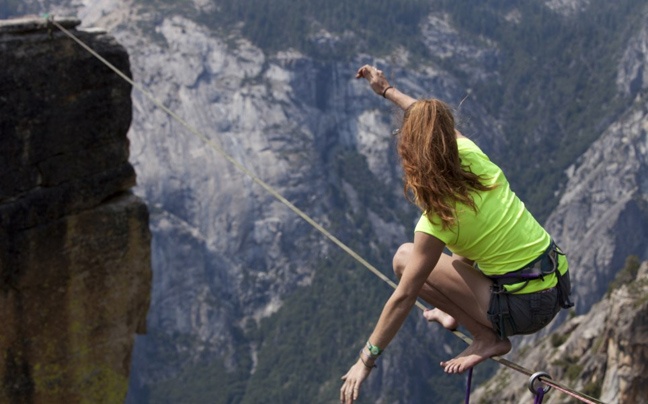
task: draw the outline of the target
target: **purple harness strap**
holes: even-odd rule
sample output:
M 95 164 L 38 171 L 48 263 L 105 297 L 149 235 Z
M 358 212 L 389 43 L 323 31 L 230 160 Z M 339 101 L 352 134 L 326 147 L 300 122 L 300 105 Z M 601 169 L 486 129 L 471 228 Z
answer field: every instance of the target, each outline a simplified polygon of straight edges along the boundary
M 534 404 L 542 404 L 545 392 L 544 388 L 540 387 L 539 387 L 536 392 L 535 397 Z
M 470 400 L 471 387 L 473 370 L 474 367 L 471 367 L 468 371 L 466 383 L 466 387 L 465 404 L 469 404 Z

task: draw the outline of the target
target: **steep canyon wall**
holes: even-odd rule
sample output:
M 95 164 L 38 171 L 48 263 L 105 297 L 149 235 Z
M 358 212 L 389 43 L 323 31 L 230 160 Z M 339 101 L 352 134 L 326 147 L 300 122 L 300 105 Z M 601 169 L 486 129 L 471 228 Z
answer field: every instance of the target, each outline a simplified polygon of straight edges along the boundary
M 126 135 L 132 119 L 130 86 L 59 31 L 40 18 L 0 21 L 0 225 L 0 402 L 40 403 L 75 402 L 123 402 L 127 389 L 131 353 L 136 332 L 143 332 L 149 303 L 151 277 L 148 208 L 129 191 L 135 184 L 135 172 L 129 161 L 129 143 Z M 106 33 L 73 31 L 124 72 L 129 70 L 128 54 Z M 76 20 L 59 20 L 62 25 L 73 30 L 80 22 Z

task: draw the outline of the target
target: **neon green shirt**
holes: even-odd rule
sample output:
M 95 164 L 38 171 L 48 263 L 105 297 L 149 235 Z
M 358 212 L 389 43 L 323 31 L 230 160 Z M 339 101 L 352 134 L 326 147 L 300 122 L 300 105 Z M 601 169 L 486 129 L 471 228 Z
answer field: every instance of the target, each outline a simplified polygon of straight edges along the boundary
M 551 237 L 525 207 L 524 203 L 511 190 L 508 181 L 500 168 L 490 160 L 476 144 L 467 138 L 458 138 L 457 143 L 462 166 L 481 177 L 485 185 L 498 184 L 494 189 L 487 191 L 476 191 L 471 194 L 477 207 L 477 213 L 466 205 L 458 204 L 456 210 L 456 223 L 451 229 L 442 230 L 440 218 L 432 216 L 432 223 L 423 213 L 414 231 L 422 232 L 435 236 L 445 243 L 447 248 L 454 253 L 474 261 L 485 275 L 500 275 L 520 269 L 538 257 L 548 248 Z M 529 293 L 549 288 L 557 284 L 555 275 L 550 275 L 543 280 L 536 280 L 529 283 L 520 293 Z M 560 273 L 566 271 L 567 262 L 564 256 L 560 256 Z M 520 285 L 509 285 L 506 289 L 515 290 Z

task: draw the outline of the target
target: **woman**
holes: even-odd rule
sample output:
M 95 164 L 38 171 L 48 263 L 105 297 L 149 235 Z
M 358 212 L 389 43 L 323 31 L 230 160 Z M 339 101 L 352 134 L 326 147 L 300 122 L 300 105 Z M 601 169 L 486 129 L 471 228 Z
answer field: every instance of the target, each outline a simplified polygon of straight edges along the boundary
M 569 296 L 568 264 L 564 256 L 551 240 L 550 236 L 537 222 L 511 190 L 503 173 L 475 144 L 456 130 L 452 113 L 448 106 L 439 100 L 415 100 L 390 85 L 380 70 L 367 65 L 358 70 L 356 77 L 366 79 L 374 92 L 391 101 L 405 111 L 398 147 L 405 178 L 405 193 L 424 211 L 415 229 L 414 242 L 401 245 L 393 258 L 393 268 L 400 282 L 384 307 L 377 324 L 366 345 L 360 351 L 358 360 L 342 378 L 341 401 L 346 403 L 357 399 L 360 387 L 375 365 L 377 358 L 397 333 L 419 296 L 436 308 L 425 311 L 424 316 L 428 321 L 436 321 L 449 330 L 454 330 L 460 324 L 472 334 L 473 343 L 455 358 L 439 363 L 446 373 L 460 373 L 491 357 L 505 354 L 511 350 L 510 335 L 534 333 L 548 324 L 562 307 L 570 307 Z M 451 256 L 443 253 L 445 246 L 452 252 Z

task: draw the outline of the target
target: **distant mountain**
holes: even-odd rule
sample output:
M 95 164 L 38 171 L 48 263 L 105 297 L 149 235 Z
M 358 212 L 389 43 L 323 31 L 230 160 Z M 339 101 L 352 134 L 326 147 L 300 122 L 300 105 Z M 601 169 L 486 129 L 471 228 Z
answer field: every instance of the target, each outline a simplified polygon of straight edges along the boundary
M 15 12 L 77 14 L 87 26 L 104 26 L 129 50 L 134 79 L 201 132 L 388 275 L 394 248 L 411 238 L 417 211 L 402 198 L 401 175 L 391 133 L 398 125 L 399 113 L 352 76 L 363 63 L 378 64 L 398 87 L 416 97 L 438 97 L 456 106 L 462 130 L 503 166 L 516 190 L 569 254 L 575 286 L 578 314 L 584 314 L 603 294 L 628 254 L 648 259 L 646 224 L 646 96 L 646 5 L 641 0 L 602 1 L 425 1 L 292 2 L 246 1 L 48 1 L 5 2 L 4 16 Z M 134 119 L 130 134 L 131 160 L 138 174 L 138 193 L 148 202 L 152 215 L 154 284 L 147 336 L 137 340 L 129 402 L 329 402 L 336 399 L 341 375 L 353 361 L 391 290 L 212 150 L 134 90 Z M 425 324 L 415 312 L 372 375 L 363 394 L 368 402 L 420 402 L 442 397 L 452 402 L 461 399 L 463 378 L 442 376 L 436 363 L 460 350 L 460 343 L 436 326 Z M 483 378 L 493 363 L 481 366 Z

